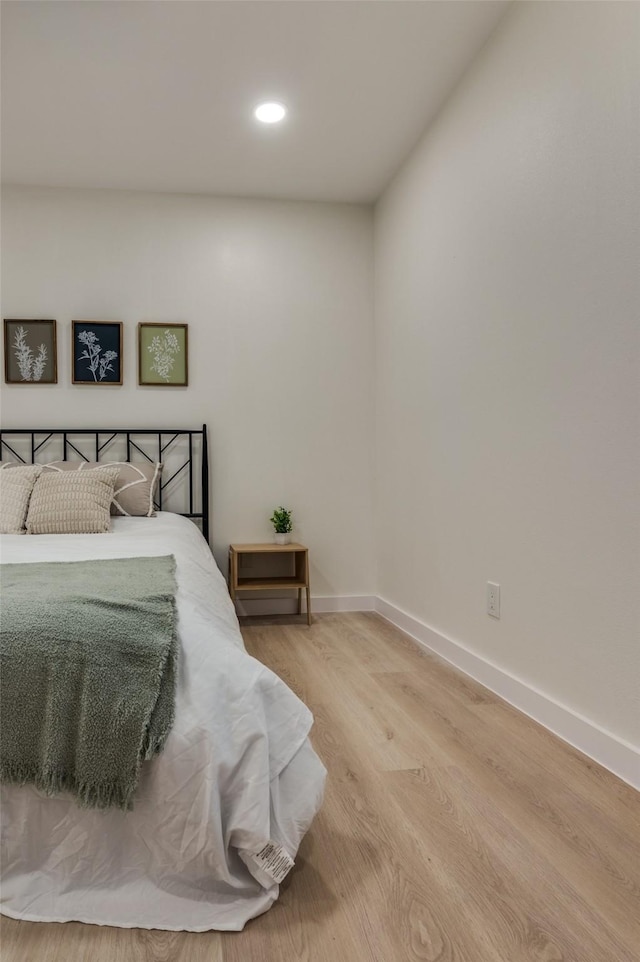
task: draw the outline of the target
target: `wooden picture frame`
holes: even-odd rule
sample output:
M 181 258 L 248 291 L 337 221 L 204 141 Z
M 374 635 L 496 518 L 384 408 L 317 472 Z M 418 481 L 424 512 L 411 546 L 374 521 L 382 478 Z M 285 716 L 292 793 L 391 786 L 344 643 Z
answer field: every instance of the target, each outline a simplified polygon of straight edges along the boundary
M 5 383 L 10 384 L 57 384 L 57 323 L 54 319 L 38 320 L 4 319 L 4 351 Z
M 144 386 L 188 387 L 188 323 L 171 323 L 163 324 L 152 322 L 140 322 L 138 326 L 138 385 Z
M 123 385 L 123 322 L 117 321 L 72 320 L 71 365 L 72 385 L 88 384 L 98 386 Z

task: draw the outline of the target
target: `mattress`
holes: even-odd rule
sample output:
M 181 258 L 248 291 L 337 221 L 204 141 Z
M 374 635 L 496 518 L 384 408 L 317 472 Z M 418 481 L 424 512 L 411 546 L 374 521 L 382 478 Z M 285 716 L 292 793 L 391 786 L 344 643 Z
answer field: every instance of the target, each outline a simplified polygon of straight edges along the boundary
M 307 708 L 277 676 L 246 653 L 225 583 L 202 536 L 190 520 L 163 511 L 154 518 L 113 518 L 111 533 L 96 535 L 1 536 L 0 559 L 3 563 L 80 560 L 172 554 L 176 557 L 178 627 L 180 652 L 175 721 L 162 755 L 144 764 L 133 811 L 80 809 L 69 796 L 46 797 L 30 786 L 2 785 L 2 882 L 0 911 L 10 917 L 34 921 L 77 921 L 115 926 L 197 931 L 242 929 L 248 920 L 266 911 L 277 898 L 281 880 L 321 803 L 326 772 L 308 740 L 313 718 Z

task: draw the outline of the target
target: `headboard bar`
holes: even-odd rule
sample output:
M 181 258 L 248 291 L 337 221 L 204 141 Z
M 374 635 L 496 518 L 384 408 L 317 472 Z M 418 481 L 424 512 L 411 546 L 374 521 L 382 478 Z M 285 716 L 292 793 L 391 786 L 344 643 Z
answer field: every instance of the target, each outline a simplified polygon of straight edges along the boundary
M 179 466 L 172 465 L 168 479 L 162 480 L 157 493 L 158 508 L 162 509 L 168 487 L 179 476 L 186 476 L 185 489 L 178 513 L 200 522 L 205 539 L 209 542 L 209 485 L 207 427 L 204 423 L 201 429 L 114 429 L 110 428 L 64 429 L 0 429 L 0 461 L 7 452 L 18 463 L 36 463 L 36 454 L 45 457 L 44 447 L 50 442 L 62 442 L 63 460 L 92 460 L 81 449 L 93 435 L 94 461 L 111 459 L 105 452 L 113 443 L 121 442 L 126 448 L 126 461 L 131 460 L 132 450 L 149 461 L 166 461 L 168 453 L 184 459 Z M 188 450 L 183 454 L 175 450 L 184 441 Z M 200 471 L 196 470 L 199 453 Z M 146 450 L 141 447 L 143 437 Z M 69 459 L 70 451 L 75 455 Z

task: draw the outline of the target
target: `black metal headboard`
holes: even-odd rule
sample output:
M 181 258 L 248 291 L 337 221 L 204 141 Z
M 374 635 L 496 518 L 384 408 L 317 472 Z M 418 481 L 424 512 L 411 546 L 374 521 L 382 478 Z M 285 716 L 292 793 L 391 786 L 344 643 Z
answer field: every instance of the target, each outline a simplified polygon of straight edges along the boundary
M 209 542 L 209 505 L 207 428 L 204 424 L 200 430 L 184 429 L 68 429 L 0 429 L 0 460 L 12 460 L 22 463 L 44 463 L 55 460 L 82 461 L 128 461 L 142 458 L 151 462 L 160 461 L 164 464 L 161 481 L 156 496 L 156 508 L 170 510 L 200 522 L 205 539 Z

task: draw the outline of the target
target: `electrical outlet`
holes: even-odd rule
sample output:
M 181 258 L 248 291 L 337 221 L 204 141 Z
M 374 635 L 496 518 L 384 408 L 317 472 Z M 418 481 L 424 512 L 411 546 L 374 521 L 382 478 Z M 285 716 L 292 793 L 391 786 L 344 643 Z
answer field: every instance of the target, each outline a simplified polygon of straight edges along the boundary
M 487 582 L 487 614 L 497 619 L 500 619 L 500 585 L 495 583 Z

